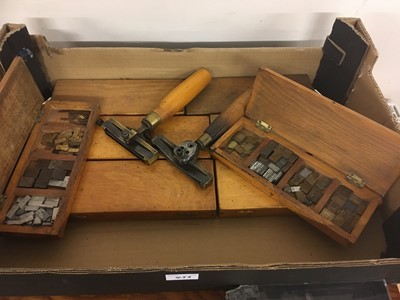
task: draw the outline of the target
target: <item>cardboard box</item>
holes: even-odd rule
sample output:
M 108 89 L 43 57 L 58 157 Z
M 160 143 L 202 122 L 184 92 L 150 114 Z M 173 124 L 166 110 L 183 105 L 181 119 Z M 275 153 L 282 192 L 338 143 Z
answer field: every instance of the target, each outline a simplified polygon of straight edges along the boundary
M 390 282 L 398 282 L 400 278 L 400 260 L 396 258 L 382 258 L 386 245 L 381 223 L 399 207 L 400 179 L 397 180 L 383 198 L 382 209 L 374 214 L 355 245 L 348 247 L 341 246 L 297 216 L 293 215 L 253 218 L 228 218 L 177 220 L 148 220 L 124 219 L 111 221 L 71 219 L 68 223 L 64 238 L 60 240 L 35 240 L 0 236 L 0 294 L 5 295 L 42 295 L 120 293 L 150 290 L 186 290 L 208 288 L 218 288 L 243 284 L 366 281 L 385 279 Z M 34 40 L 39 50 L 38 54 L 49 80 L 55 85 L 62 80 L 95 80 L 128 78 L 133 79 L 149 78 L 158 79 L 184 78 L 200 66 L 208 68 L 217 82 L 236 81 L 243 77 L 254 77 L 260 66 L 266 66 L 282 74 L 306 74 L 313 79 L 322 55 L 322 48 L 197 48 L 181 50 L 133 48 L 80 48 L 58 49 L 51 48 L 42 36 L 34 36 Z M 360 75 L 355 82 L 347 106 L 381 124 L 391 129 L 396 130 L 388 111 L 385 101 L 371 74 L 377 53 L 371 41 Z M 344 19 L 348 24 L 370 41 L 368 34 L 359 19 Z M 211 101 L 210 106 L 201 106 L 202 114 L 219 113 L 221 102 Z M 241 93 L 229 93 L 222 89 L 228 103 Z M 181 181 L 177 188 L 178 194 L 185 191 L 184 187 L 192 183 Z

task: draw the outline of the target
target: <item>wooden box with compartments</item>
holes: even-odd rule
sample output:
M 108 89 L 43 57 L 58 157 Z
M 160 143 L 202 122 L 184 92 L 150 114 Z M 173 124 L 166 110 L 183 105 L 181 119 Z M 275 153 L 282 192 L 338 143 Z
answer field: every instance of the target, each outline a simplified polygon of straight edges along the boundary
M 257 74 L 250 100 L 243 118 L 236 123 L 212 146 L 213 156 L 224 163 L 261 190 L 342 244 L 354 244 L 377 207 L 382 203 L 382 197 L 400 174 L 400 135 L 349 109 L 266 68 L 261 68 Z
M 22 58 L 16 57 L 1 82 L 1 92 L 0 97 L 2 128 L 0 135 L 3 144 L 0 150 L 1 154 L 1 187 L 3 206 L 0 212 L 0 232 L 38 236 L 62 236 L 72 205 L 72 200 L 77 189 L 92 138 L 96 121 L 99 111 L 99 105 L 84 102 L 44 100 Z

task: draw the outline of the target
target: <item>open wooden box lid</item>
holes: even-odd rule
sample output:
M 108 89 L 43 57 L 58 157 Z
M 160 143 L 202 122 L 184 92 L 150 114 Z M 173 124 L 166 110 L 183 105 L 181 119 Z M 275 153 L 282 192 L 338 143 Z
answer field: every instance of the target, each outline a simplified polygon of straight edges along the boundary
M 34 80 L 21 57 L 16 57 L 0 82 L 0 120 L 1 124 L 0 139 L 2 145 L 0 148 L 0 193 L 3 194 L 15 166 L 37 118 L 41 109 L 44 99 Z
M 308 154 L 313 156 L 341 172 L 345 180 L 346 175 L 354 174 L 364 180 L 367 187 L 382 196 L 400 175 L 400 135 L 393 131 L 344 106 L 333 101 L 267 68 L 261 68 L 258 73 L 253 88 L 253 92 L 246 110 L 245 115 L 254 120 L 262 120 L 272 127 L 272 131 L 276 133 L 304 150 Z

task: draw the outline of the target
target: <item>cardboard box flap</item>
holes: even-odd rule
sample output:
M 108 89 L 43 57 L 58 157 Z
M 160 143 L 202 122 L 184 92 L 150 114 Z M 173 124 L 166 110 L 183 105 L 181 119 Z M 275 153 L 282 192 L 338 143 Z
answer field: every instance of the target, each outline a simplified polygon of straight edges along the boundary
M 0 193 L 3 193 L 16 163 L 41 109 L 42 104 L 44 100 L 38 88 L 22 58 L 18 57 L 14 60 L 0 83 L 0 118 L 3 128 L 0 132 L 0 140 L 2 145 L 0 148 L 0 157 L 2 158 L 0 164 Z
M 400 173 L 400 135 L 393 131 L 351 110 L 294 82 L 267 68 L 261 68 L 258 73 L 254 85 L 253 92 L 246 111 L 246 116 L 254 120 L 262 120 L 272 126 L 272 130 L 292 143 L 303 149 L 309 155 L 314 156 L 329 165 L 342 172 L 344 177 L 350 174 L 354 174 L 366 181 L 366 186 L 382 196 L 394 182 Z

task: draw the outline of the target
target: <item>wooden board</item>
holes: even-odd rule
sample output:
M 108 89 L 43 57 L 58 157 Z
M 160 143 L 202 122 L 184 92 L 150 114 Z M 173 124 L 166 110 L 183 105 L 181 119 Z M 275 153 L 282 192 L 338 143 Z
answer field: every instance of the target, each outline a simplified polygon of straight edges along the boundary
M 259 216 L 264 216 L 289 214 L 290 210 L 258 189 L 238 175 L 229 168 L 220 162 L 216 160 L 216 174 L 218 190 L 218 197 L 219 217 Z
M 21 58 L 16 58 L 11 65 L 8 71 L 0 83 L 0 104 L 1 102 L 0 117 L 1 126 L 0 135 L 0 140 L 2 145 L 0 148 L 0 194 L 3 193 L 9 179 L 20 154 L 33 127 L 35 120 L 38 115 L 44 100 L 25 64 Z
M 214 183 L 207 190 L 203 190 L 167 161 L 161 159 L 149 167 L 140 161 L 123 161 L 88 161 L 76 196 L 72 212 L 76 216 L 101 217 L 119 217 L 124 216 L 150 218 L 171 217 L 175 218 L 190 217 L 211 217 L 216 215 L 216 199 Z M 213 164 L 211 159 L 201 160 L 201 164 L 204 168 L 213 173 Z
M 140 218 L 179 218 L 187 216 L 198 217 L 211 217 L 215 216 L 217 208 L 216 200 L 218 195 L 214 184 L 205 191 L 195 189 L 192 181 L 178 171 L 166 161 L 160 161 L 149 167 L 136 160 L 134 156 L 106 135 L 101 128 L 97 128 L 89 154 L 90 161 L 84 174 L 71 215 L 77 217 L 108 218 L 117 218 L 122 215 Z M 71 97 L 77 100 L 82 99 L 101 103 L 102 119 L 111 117 L 115 118 L 125 125 L 134 128 L 138 128 L 145 114 L 155 107 L 164 95 L 178 84 L 181 80 L 59 80 L 55 86 L 53 98 L 66 100 Z M 240 77 L 238 78 L 214 78 L 208 87 L 185 108 L 186 114 L 175 116 L 155 129 L 152 136 L 164 135 L 174 143 L 179 143 L 186 140 L 194 140 L 200 136 L 204 129 L 208 126 L 211 112 L 219 112 L 227 107 L 232 100 L 243 90 L 253 83 L 254 77 Z M 123 165 L 124 173 L 129 174 L 139 168 L 141 172 L 136 172 L 131 176 L 138 176 L 136 181 L 124 177 L 120 178 L 117 173 L 113 175 L 125 182 L 126 187 L 121 198 L 112 197 L 114 204 L 109 197 L 103 196 L 97 197 L 95 203 L 90 193 L 95 194 L 96 189 L 103 190 L 106 185 L 108 189 L 113 190 L 111 183 L 97 182 L 97 178 L 105 174 L 110 174 L 121 168 Z M 259 190 L 250 187 L 246 182 L 227 170 L 226 182 L 247 185 L 249 198 L 259 199 L 257 213 L 268 215 L 286 212 L 277 202 L 271 201 L 263 208 L 262 197 Z M 173 199 L 165 199 L 164 194 L 174 194 L 176 187 L 190 186 L 187 199 L 194 199 L 185 204 L 177 202 Z M 235 202 L 235 207 L 224 210 L 223 216 L 235 215 L 237 211 L 249 211 L 248 204 Z M 162 174 L 166 174 L 167 181 L 152 182 L 152 175 L 146 173 L 156 168 Z M 207 151 L 202 151 L 199 156 L 202 162 L 208 166 L 212 161 L 202 159 L 211 157 Z M 138 188 L 144 189 L 139 193 L 146 201 L 131 201 L 131 195 L 137 193 Z M 229 199 L 229 191 L 224 189 L 222 199 Z M 116 107 L 121 104 L 128 113 Z M 113 115 L 116 111 L 124 115 Z M 214 172 L 211 163 L 209 170 Z M 133 167 L 130 171 L 126 164 Z M 146 101 L 141 97 L 146 95 Z M 136 183 L 140 182 L 139 188 Z M 176 178 L 172 174 L 177 174 Z

